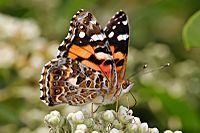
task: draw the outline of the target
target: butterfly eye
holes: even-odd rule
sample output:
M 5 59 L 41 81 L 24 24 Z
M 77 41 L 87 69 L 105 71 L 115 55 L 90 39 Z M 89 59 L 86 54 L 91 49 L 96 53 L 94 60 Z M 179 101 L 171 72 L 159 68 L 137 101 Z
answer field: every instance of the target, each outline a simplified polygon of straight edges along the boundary
M 123 88 L 121 89 L 127 89 L 131 84 L 131 82 L 127 80 L 123 80 L 125 81 L 122 81 L 121 87 Z
M 125 89 L 126 89 L 127 85 L 126 81 L 125 80 L 122 84 L 122 88 Z

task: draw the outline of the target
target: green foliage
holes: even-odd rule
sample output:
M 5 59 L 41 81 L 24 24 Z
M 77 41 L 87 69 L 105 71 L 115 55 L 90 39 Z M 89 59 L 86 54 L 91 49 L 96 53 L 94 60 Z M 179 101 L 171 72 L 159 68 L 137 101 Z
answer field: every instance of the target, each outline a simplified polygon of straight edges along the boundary
M 195 48 L 200 47 L 200 10 L 198 11 L 190 17 L 186 24 L 185 25 L 183 31 L 183 37 L 184 43 L 186 48 Z
M 141 88 L 138 92 L 146 98 L 143 100 L 148 100 L 154 98 L 159 99 L 163 108 L 163 110 L 162 111 L 167 113 L 168 114 L 163 114 L 161 118 L 160 117 L 159 115 L 156 115 L 157 118 L 161 123 L 166 124 L 166 122 L 165 121 L 164 123 L 165 117 L 174 116 L 179 117 L 182 122 L 184 129 L 184 131 L 191 132 L 195 132 L 200 130 L 199 124 L 197 123 L 200 123 L 199 115 L 198 114 L 198 110 L 194 107 L 190 105 L 190 103 L 184 99 L 176 98 L 171 96 L 164 91 L 158 91 L 161 90 L 161 89 L 157 87 L 147 86 L 141 86 Z M 162 90 L 164 90 L 163 87 Z
M 24 101 L 24 99 L 20 98 L 11 98 L 13 99 L 8 99 L 2 102 L 0 102 L 0 125 L 5 125 L 11 123 L 19 123 L 20 126 L 20 119 L 19 121 L 20 117 L 19 114 L 25 106 Z

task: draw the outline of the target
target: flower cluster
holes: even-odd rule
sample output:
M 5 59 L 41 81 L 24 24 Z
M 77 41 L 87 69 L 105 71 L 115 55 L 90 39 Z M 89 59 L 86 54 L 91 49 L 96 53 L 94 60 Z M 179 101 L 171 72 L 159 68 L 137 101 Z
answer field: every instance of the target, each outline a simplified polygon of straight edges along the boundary
M 147 123 L 141 123 L 140 119 L 137 117 L 132 116 L 133 112 L 133 111 L 128 109 L 128 108 L 121 106 L 120 107 L 117 113 L 113 110 L 108 110 L 91 114 L 87 114 L 89 113 L 79 111 L 75 113 L 70 113 L 66 116 L 62 117 L 59 112 L 55 111 L 53 111 L 49 114 L 45 116 L 45 122 L 48 127 L 49 127 L 51 132 L 54 133 L 70 132 L 75 133 L 103 133 L 133 133 L 159 133 L 159 130 L 156 128 L 149 128 Z M 166 129 L 165 133 L 173 133 L 172 131 Z M 180 131 L 175 131 L 174 133 L 183 133 Z

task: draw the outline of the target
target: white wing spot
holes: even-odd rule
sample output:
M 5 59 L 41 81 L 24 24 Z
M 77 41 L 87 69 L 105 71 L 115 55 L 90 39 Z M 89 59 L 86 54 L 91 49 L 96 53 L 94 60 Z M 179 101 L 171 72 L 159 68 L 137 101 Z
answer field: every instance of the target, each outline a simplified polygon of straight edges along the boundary
M 99 52 L 94 55 L 98 58 L 96 59 L 110 59 L 110 58 L 108 54 L 101 52 Z
M 43 95 L 43 92 L 44 91 L 40 90 L 40 97 L 44 96 Z
M 97 34 L 99 35 L 95 34 L 91 36 L 91 41 L 97 41 L 99 40 L 103 41 L 105 37 L 104 36 L 103 34 Z
M 80 29 L 83 29 L 83 25 L 82 26 L 81 24 Z
M 75 86 L 77 86 L 76 81 L 77 83 L 77 77 L 75 78 L 69 78 L 68 81 L 69 83 Z
M 43 80 L 43 75 L 40 76 L 40 81 Z
M 45 71 L 45 68 L 43 66 L 41 74 L 42 73 L 46 72 Z
M 128 23 L 128 21 L 126 20 L 121 22 L 125 25 L 129 24 Z
M 80 32 L 79 35 L 80 38 L 84 38 L 85 37 L 85 33 L 84 32 Z
M 69 30 L 70 31 L 72 31 L 72 27 L 70 25 Z
M 68 33 L 65 39 L 68 39 L 70 37 L 70 33 Z M 63 42 L 63 44 L 64 44 L 64 43 Z
M 118 41 L 126 40 L 130 37 L 129 36 L 128 34 L 123 34 L 125 35 L 118 35 L 118 38 L 117 36 Z
M 108 37 L 111 38 L 114 36 L 114 32 L 113 31 L 109 33 Z
M 116 28 L 115 24 L 112 28 L 114 30 Z
M 120 20 L 119 22 L 116 24 L 120 24 Z
M 90 21 L 91 23 L 96 25 L 96 20 L 92 20 Z

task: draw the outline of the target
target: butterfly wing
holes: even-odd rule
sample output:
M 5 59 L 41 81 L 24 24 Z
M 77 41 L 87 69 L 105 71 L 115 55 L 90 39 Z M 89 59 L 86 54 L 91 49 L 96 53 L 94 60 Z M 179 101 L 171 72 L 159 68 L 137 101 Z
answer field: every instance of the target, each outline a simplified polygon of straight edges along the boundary
M 115 62 L 117 74 L 117 82 L 120 83 L 121 83 L 124 77 L 125 72 L 126 68 L 127 59 L 128 51 L 129 33 L 128 19 L 126 15 L 123 11 L 120 11 L 115 14 L 104 29 L 104 31 L 108 40 L 112 53 Z
M 107 78 L 104 77 L 101 73 L 90 68 L 84 65 L 79 62 L 69 58 L 56 58 L 47 63 L 43 68 L 40 81 L 39 80 L 41 94 L 40 99 L 48 105 L 51 106 L 66 103 L 70 105 L 80 105 L 85 104 L 90 102 L 97 103 L 102 103 L 103 101 L 103 95 L 105 95 L 108 90 L 109 86 Z M 93 100 L 96 98 L 96 101 Z
M 78 61 L 83 64 L 97 71 L 100 71 L 105 76 L 109 79 L 110 83 L 113 83 L 113 87 L 116 83 L 116 70 L 114 62 L 110 48 L 108 42 L 104 33 L 100 26 L 96 20 L 96 18 L 89 12 L 83 11 L 85 10 L 79 10 L 73 17 L 70 23 L 69 33 L 65 40 L 62 42 L 58 49 L 59 50 L 57 58 L 67 58 L 67 57 Z

